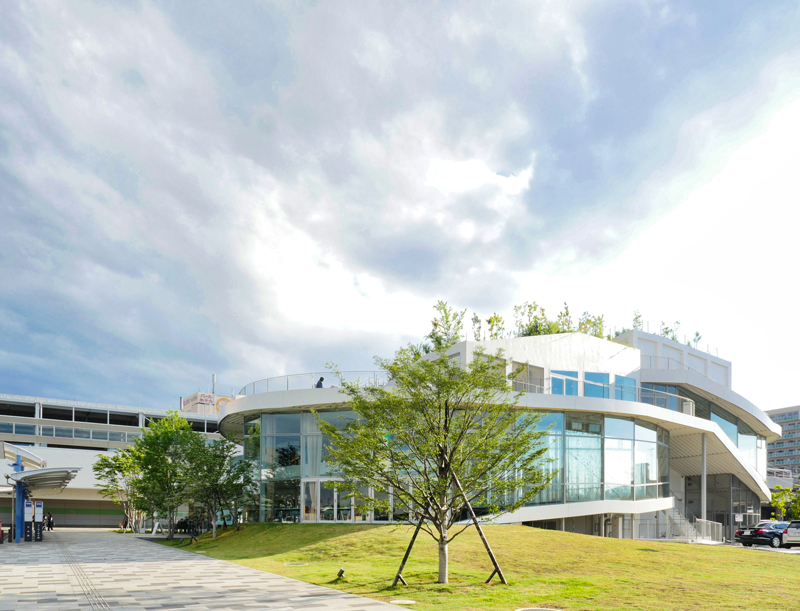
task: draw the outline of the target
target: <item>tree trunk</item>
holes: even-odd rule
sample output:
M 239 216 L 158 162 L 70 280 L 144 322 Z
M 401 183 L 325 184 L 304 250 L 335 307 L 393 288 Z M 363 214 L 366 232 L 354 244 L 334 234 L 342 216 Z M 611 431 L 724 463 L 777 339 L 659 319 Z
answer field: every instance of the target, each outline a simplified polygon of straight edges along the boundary
M 216 509 L 215 507 L 213 513 L 214 519 L 212 519 L 212 539 L 217 537 L 216 536 L 217 527 L 216 522 Z
M 446 527 L 442 527 L 440 530 L 440 537 L 438 542 L 439 558 L 438 583 L 443 584 L 448 583 L 448 535 Z

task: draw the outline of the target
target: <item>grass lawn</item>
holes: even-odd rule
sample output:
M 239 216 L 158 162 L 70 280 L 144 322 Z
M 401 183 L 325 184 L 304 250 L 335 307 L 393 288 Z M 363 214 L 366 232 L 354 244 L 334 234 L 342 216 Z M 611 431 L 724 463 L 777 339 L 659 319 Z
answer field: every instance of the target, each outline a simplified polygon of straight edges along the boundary
M 493 568 L 477 534 L 472 528 L 456 539 L 450 550 L 450 585 L 436 585 L 437 551 L 435 542 L 421 532 L 403 575 L 410 586 L 389 587 L 413 530 L 405 526 L 282 524 L 249 524 L 240 533 L 229 529 L 213 540 L 206 533 L 198 542 L 181 548 L 242 565 L 381 600 L 408 598 L 418 601 L 412 608 L 433 611 L 513 610 L 524 607 L 593 610 L 764 610 L 797 608 L 799 596 L 800 557 L 745 548 L 609 539 L 515 526 L 489 526 L 484 529 L 510 585 L 502 586 L 496 576 L 490 585 L 483 584 Z M 338 568 L 345 568 L 345 579 L 336 580 Z M 289 563 L 309 563 L 305 566 L 293 566 Z

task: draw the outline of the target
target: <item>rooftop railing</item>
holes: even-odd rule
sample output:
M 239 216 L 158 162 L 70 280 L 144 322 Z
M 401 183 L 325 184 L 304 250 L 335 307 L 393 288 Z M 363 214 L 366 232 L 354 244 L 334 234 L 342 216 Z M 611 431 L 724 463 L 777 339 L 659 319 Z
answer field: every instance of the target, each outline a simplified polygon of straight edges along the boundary
M 631 384 L 604 384 L 580 380 L 566 376 L 552 375 L 546 379 L 528 377 L 524 379 L 518 378 L 511 383 L 513 391 L 540 394 L 551 394 L 594 397 L 599 398 L 613 398 L 618 400 L 644 403 L 694 416 L 695 412 L 694 402 L 690 399 L 669 393 L 641 387 Z M 238 395 L 249 396 L 269 392 L 292 390 L 322 388 L 338 388 L 340 384 L 338 378 L 329 372 L 313 372 L 309 373 L 278 376 L 253 382 L 242 388 Z M 365 386 L 385 386 L 388 381 L 388 373 L 384 371 L 342 371 L 345 381 L 356 382 Z
M 316 372 L 278 376 L 255 381 L 245 386 L 238 394 L 248 396 L 268 392 L 320 388 L 336 388 L 340 386 L 338 378 L 330 372 Z M 384 386 L 388 380 L 388 373 L 384 371 L 346 371 L 342 373 L 345 381 L 358 383 L 365 386 Z

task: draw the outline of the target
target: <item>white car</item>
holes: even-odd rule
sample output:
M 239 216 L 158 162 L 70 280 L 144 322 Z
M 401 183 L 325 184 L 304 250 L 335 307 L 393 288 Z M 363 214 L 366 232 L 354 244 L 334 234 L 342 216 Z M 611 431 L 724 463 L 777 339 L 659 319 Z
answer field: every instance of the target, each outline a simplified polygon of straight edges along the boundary
M 800 546 L 800 520 L 792 520 L 783 531 L 782 538 L 783 547 L 790 548 L 793 546 Z

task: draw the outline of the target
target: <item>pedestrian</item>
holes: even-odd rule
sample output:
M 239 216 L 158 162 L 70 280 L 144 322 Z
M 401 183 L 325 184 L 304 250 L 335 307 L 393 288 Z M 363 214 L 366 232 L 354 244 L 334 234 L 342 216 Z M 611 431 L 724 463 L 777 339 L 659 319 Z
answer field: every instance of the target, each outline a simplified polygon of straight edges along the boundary
M 316 388 L 323 388 L 323 385 L 324 377 L 320 377 L 317 383 L 316 384 Z
M 51 512 L 48 512 L 48 517 L 47 524 L 49 532 L 54 530 L 54 520 L 53 516 Z

